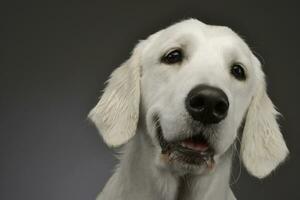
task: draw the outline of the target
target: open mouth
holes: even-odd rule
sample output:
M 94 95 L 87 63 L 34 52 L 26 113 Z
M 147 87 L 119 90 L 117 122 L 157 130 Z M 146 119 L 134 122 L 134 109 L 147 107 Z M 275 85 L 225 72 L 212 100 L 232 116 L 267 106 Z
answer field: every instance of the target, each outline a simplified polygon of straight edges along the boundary
M 208 168 L 212 168 L 214 163 L 213 157 L 214 155 L 214 151 L 209 142 L 203 135 L 204 134 L 200 133 L 194 136 L 185 138 L 179 140 L 171 141 L 167 141 L 164 137 L 162 129 L 158 118 L 156 121 L 156 127 L 157 137 L 162 150 L 162 154 L 167 155 L 170 161 L 179 161 L 179 162 L 191 165 L 199 165 L 206 164 Z

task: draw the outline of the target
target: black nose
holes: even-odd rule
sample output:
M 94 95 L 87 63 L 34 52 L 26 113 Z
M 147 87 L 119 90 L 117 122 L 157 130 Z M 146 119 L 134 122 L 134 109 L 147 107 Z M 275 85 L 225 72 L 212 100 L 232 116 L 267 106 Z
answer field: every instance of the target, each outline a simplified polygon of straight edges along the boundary
M 200 121 L 204 124 L 211 124 L 219 122 L 226 117 L 229 105 L 228 99 L 225 93 L 221 89 L 213 87 L 206 85 L 198 85 L 190 91 L 186 99 L 186 108 L 187 110 L 194 120 Z

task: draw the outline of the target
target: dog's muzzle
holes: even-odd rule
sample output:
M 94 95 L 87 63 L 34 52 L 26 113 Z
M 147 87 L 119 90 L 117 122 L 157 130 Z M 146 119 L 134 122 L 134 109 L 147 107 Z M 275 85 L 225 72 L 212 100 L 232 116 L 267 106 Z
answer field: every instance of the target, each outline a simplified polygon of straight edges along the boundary
M 163 130 L 161 126 L 159 116 L 155 116 L 153 120 L 155 122 L 157 138 L 161 147 L 163 155 L 167 155 L 169 161 L 178 161 L 186 164 L 199 166 L 205 163 L 210 168 L 212 168 L 214 161 L 213 157 L 215 152 L 208 139 L 210 136 L 207 127 L 213 127 L 227 116 L 229 106 L 229 102 L 227 96 L 221 89 L 201 84 L 192 89 L 188 94 L 185 100 L 186 109 L 189 114 L 196 125 L 199 126 L 196 130 L 196 132 L 191 135 L 187 133 L 185 139 L 181 134 L 180 138 L 172 141 L 167 141 L 164 136 Z

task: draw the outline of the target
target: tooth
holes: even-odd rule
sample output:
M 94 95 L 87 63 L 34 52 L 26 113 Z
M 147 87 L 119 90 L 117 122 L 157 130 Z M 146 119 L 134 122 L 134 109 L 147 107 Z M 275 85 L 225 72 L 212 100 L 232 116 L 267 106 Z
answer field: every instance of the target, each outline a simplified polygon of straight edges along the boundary
M 179 144 L 183 147 L 186 147 L 186 144 L 183 142 L 182 142 Z

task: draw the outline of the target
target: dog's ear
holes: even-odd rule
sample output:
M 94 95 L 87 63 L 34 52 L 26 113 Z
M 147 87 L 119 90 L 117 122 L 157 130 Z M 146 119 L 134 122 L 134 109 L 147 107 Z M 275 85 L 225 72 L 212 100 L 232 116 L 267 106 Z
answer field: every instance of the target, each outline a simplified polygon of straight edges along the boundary
M 89 116 L 98 129 L 107 145 L 116 147 L 125 143 L 135 135 L 136 130 L 139 117 L 140 89 L 140 72 L 141 68 L 140 63 L 140 53 L 143 42 L 140 42 L 134 49 L 130 58 L 119 67 L 113 71 L 102 96 L 96 106 L 90 111 Z
M 280 163 L 284 161 L 289 152 L 279 128 L 276 118 L 279 113 L 276 110 L 272 102 L 268 96 L 266 90 L 266 86 L 264 78 L 263 73 L 262 74 L 255 94 L 251 102 L 247 113 L 246 118 L 242 139 L 241 148 L 241 156 L 244 164 L 249 173 L 258 178 L 263 178 L 272 172 Z

